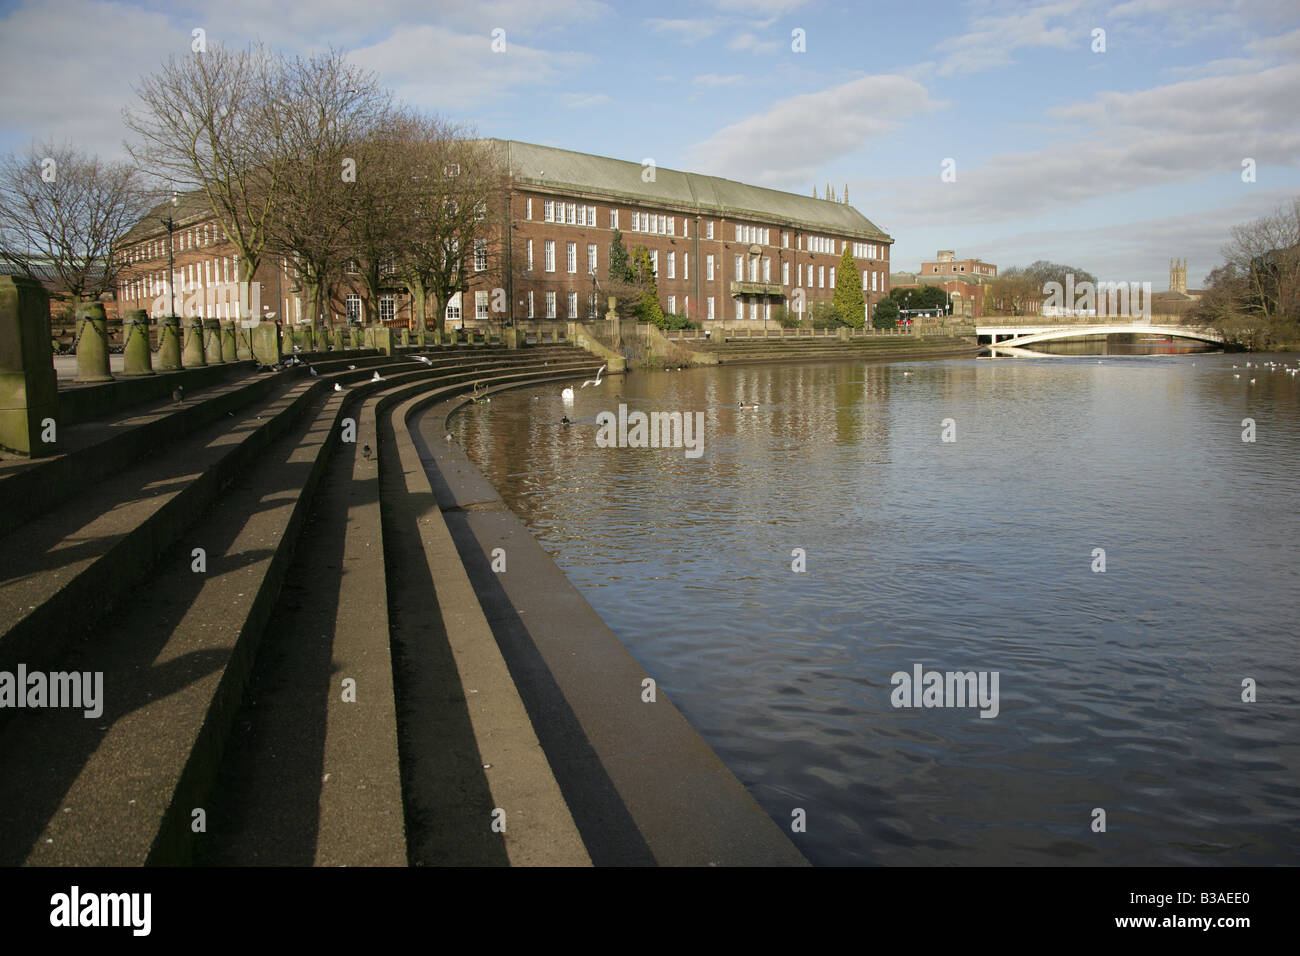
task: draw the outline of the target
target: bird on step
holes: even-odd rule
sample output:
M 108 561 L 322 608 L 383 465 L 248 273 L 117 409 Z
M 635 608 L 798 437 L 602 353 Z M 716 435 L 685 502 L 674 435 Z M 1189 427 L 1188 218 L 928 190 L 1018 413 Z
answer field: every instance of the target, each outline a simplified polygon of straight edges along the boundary
M 182 405 L 184 398 L 184 390 L 183 386 L 179 385 L 173 390 L 172 397 L 176 405 Z
M 318 373 L 313 367 L 309 365 L 309 372 L 312 377 L 317 377 Z
M 371 380 L 373 382 L 379 382 L 384 380 L 378 371 L 375 371 Z
M 339 392 L 343 390 L 341 384 L 336 382 L 334 385 L 334 391 Z
M 372 454 L 372 450 L 368 444 L 364 444 L 362 450 L 362 454 L 363 458 L 369 460 Z

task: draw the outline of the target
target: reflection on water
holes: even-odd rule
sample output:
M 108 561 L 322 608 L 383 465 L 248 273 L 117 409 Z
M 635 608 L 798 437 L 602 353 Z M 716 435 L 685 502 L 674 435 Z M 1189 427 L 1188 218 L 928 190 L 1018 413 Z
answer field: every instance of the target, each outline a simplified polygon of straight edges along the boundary
M 788 827 L 792 808 L 806 808 L 809 826 L 797 843 L 818 864 L 1223 864 L 1300 862 L 1300 668 L 1295 638 L 1300 582 L 1292 554 L 1298 531 L 1294 484 L 1300 458 L 1299 375 L 1231 367 L 1259 356 L 1188 356 L 972 360 L 722 368 L 612 377 L 564 406 L 556 386 L 505 393 L 456 417 L 453 433 L 626 645 L 779 824 Z M 705 412 L 705 454 L 690 460 L 680 450 L 597 448 L 594 417 L 622 401 L 632 409 Z M 894 709 L 890 676 L 916 664 L 927 669 L 999 671 L 1000 714 L 989 720 L 968 709 Z M 1090 832 L 1093 808 L 1107 810 L 1107 833 Z M 1258 702 L 1240 701 L 1244 678 L 1258 682 Z M 1256 420 L 1257 442 L 1240 440 L 1246 417 Z M 806 573 L 791 572 L 794 549 L 806 551 Z M 1105 549 L 1106 573 L 1092 572 L 1096 548 Z M 940 441 L 944 419 L 952 419 L 957 441 Z

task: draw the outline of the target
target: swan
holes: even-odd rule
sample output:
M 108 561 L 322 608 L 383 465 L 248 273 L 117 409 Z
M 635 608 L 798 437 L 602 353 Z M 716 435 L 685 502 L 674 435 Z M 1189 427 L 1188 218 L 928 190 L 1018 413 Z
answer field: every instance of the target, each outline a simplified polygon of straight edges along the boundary
M 561 395 L 562 399 L 567 402 L 572 402 L 574 398 L 574 389 L 571 387 L 566 387 L 562 390 Z

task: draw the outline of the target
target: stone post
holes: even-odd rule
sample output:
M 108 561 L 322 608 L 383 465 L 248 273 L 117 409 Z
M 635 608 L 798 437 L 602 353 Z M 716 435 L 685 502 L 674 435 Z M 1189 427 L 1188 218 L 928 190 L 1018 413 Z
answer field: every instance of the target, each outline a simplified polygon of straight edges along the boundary
M 159 344 L 157 366 L 158 370 L 168 371 L 181 369 L 181 345 L 180 317 L 174 316 L 169 316 L 158 319 Z
M 409 347 L 410 343 L 410 330 L 407 328 L 403 328 L 399 330 L 398 343 L 400 347 Z
M 508 327 L 503 332 L 502 338 L 504 346 L 508 349 L 516 349 L 520 348 L 521 338 L 519 329 L 512 327 Z
M 350 326 L 348 330 L 349 344 L 349 348 L 354 350 L 361 347 L 361 330 L 355 326 Z
M 0 276 L 0 447 L 33 457 L 57 453 L 58 394 L 51 339 L 48 294 L 40 282 L 21 276 Z M 19 501 L 10 506 L 20 507 Z
M 344 330 L 341 328 L 336 326 L 333 330 L 332 335 L 334 349 L 340 351 L 345 348 L 344 341 Z
M 252 338 L 252 328 L 245 327 L 242 320 L 234 323 L 235 343 L 234 354 L 237 361 L 248 361 L 253 359 Z
M 186 318 L 183 331 L 182 354 L 182 363 L 184 367 L 204 367 L 208 364 L 205 357 L 203 320 L 197 316 Z
M 205 360 L 208 365 L 223 364 L 222 343 L 220 332 L 220 320 L 213 318 L 203 319 L 204 333 L 203 337 Z
M 76 307 L 76 349 L 78 373 L 76 382 L 103 382 L 112 380 L 109 363 L 107 327 L 104 305 L 97 302 L 84 302 Z
M 125 315 L 123 324 L 124 332 L 124 375 L 130 376 L 154 375 L 151 362 L 152 358 L 148 314 L 144 309 L 129 310 Z
M 418 347 L 423 348 L 428 344 L 428 332 L 423 328 L 421 328 L 416 332 L 415 343 Z
M 248 331 L 251 335 L 251 349 L 254 360 L 265 365 L 275 365 L 281 362 L 279 327 L 275 322 L 263 321 Z
M 222 321 L 220 325 L 221 351 L 225 362 L 237 362 L 237 352 L 236 325 L 235 321 Z

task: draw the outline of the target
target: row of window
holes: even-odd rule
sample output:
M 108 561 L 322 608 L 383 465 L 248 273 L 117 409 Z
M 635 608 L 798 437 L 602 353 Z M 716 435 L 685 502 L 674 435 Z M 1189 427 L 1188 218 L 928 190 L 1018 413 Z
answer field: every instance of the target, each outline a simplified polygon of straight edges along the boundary
M 188 251 L 212 245 L 220 241 L 217 234 L 218 230 L 215 224 L 204 224 L 175 231 L 172 240 L 172 252 Z M 122 252 L 119 257 L 119 263 L 126 264 L 164 258 L 167 254 L 167 239 L 158 239 L 136 245 Z
M 852 254 L 856 258 L 877 259 L 882 257 L 880 253 L 881 247 L 876 244 L 857 242 L 853 242 Z

